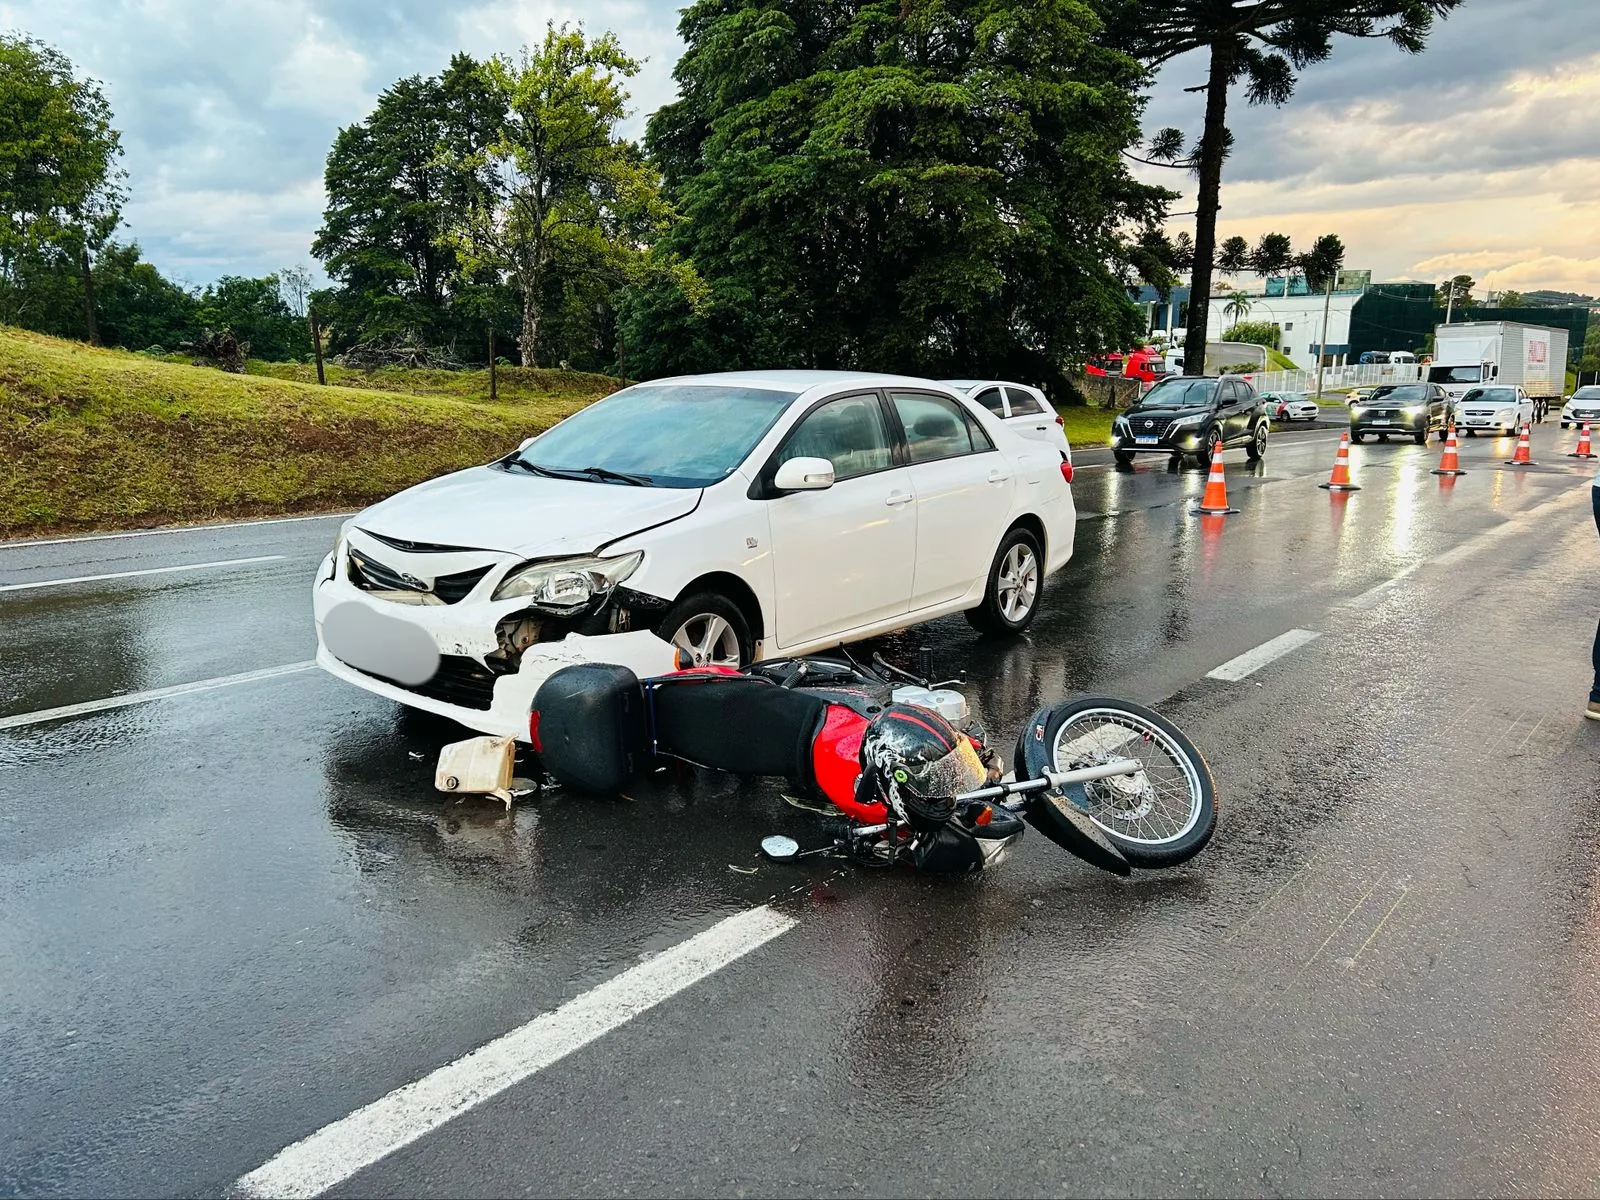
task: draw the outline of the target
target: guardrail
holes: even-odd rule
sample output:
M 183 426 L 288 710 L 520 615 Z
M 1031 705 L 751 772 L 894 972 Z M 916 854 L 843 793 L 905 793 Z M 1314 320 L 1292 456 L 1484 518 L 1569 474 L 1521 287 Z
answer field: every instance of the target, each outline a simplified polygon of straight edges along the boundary
M 1324 392 L 1346 390 L 1357 387 L 1416 382 L 1423 376 L 1420 364 L 1370 364 L 1324 368 L 1322 384 Z M 1241 373 L 1240 377 L 1250 382 L 1257 392 L 1293 392 L 1314 393 L 1317 386 L 1317 372 L 1313 370 Z

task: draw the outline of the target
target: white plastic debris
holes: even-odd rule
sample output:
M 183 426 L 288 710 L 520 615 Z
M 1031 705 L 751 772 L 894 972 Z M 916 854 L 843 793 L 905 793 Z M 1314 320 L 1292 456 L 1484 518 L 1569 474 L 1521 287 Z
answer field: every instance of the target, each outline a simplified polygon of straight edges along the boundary
M 514 800 L 512 788 L 516 744 L 514 738 L 482 736 L 446 745 L 441 749 L 434 783 L 439 790 L 457 794 L 473 794 L 493 796 L 504 801 L 508 812 Z

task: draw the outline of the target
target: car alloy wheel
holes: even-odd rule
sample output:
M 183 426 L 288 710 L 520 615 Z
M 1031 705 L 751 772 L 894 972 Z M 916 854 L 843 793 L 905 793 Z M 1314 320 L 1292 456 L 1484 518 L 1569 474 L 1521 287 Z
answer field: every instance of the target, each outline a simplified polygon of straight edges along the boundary
M 997 596 L 999 607 L 1006 620 L 1013 623 L 1020 622 L 1033 607 L 1038 590 L 1039 580 L 1039 566 L 1031 546 L 1024 542 L 1019 542 L 1012 546 L 1003 559 L 997 578 Z
M 670 639 L 671 644 L 689 658 L 695 667 L 716 666 L 737 668 L 742 664 L 738 633 L 729 621 L 716 613 L 700 613 L 691 616 L 683 622 Z

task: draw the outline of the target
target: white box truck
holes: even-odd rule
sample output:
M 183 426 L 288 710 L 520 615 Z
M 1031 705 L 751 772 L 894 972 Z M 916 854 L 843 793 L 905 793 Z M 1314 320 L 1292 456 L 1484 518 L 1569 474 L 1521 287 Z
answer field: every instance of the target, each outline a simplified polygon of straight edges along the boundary
M 1433 359 L 1427 370 L 1427 381 L 1439 384 L 1457 402 L 1471 390 L 1493 383 L 1506 387 L 1520 387 L 1532 401 L 1557 401 L 1564 392 L 1568 350 L 1568 333 L 1565 329 L 1512 322 L 1465 322 L 1436 326 Z

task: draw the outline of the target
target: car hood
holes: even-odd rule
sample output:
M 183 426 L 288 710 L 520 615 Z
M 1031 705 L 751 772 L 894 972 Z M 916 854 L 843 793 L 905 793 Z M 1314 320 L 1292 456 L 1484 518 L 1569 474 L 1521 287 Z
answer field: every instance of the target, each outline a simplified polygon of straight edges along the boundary
M 359 513 L 352 523 L 362 530 L 396 539 L 447 546 L 503 551 L 533 557 L 589 553 L 615 539 L 684 517 L 697 507 L 703 490 L 658 488 L 550 479 L 478 466 L 419 484 Z

